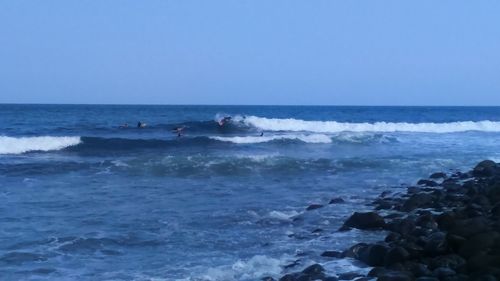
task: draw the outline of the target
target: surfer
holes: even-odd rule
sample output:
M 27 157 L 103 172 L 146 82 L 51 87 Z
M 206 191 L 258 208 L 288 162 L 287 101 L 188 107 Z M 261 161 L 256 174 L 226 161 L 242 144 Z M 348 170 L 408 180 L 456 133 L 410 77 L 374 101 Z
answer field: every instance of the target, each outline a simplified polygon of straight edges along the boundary
M 124 129 L 124 128 L 128 128 L 128 123 L 124 123 L 124 124 L 119 126 L 119 128 Z
M 181 137 L 184 129 L 186 128 L 184 127 L 177 127 L 171 130 L 175 133 L 177 133 L 177 137 Z
M 137 128 L 142 128 L 146 127 L 146 123 L 142 123 L 140 120 L 137 125 Z
M 231 120 L 231 117 L 229 116 L 225 116 L 227 117 L 224 117 L 220 120 L 218 122 L 220 126 L 224 126 L 223 125 Z
M 260 137 L 263 137 L 264 136 L 264 132 L 262 131 L 260 135 Z

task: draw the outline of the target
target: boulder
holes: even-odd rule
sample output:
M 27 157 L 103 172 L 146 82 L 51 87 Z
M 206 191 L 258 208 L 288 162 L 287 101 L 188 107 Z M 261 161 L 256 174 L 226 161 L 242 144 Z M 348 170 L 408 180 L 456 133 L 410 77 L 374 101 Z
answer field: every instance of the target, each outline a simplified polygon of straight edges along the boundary
M 404 211 L 409 212 L 414 210 L 415 209 L 425 207 L 430 207 L 434 200 L 434 196 L 430 194 L 426 193 L 418 193 L 413 195 L 405 201 L 402 207 L 402 211 Z
M 422 179 L 417 182 L 417 185 L 421 185 L 429 187 L 435 187 L 439 185 L 434 181 L 432 180 Z
M 356 258 L 362 261 L 368 265 L 371 266 L 383 266 L 385 257 L 388 251 L 389 250 L 387 246 L 379 244 L 371 244 L 373 245 L 368 245 L 368 246 L 361 249 L 360 250 L 358 255 Z
M 410 281 L 414 280 L 414 278 L 411 273 L 402 271 L 387 271 L 389 272 L 385 272 L 380 275 L 379 276 L 377 280 L 380 281 Z
M 478 254 L 482 252 L 487 252 L 490 247 L 492 247 L 497 239 L 500 238 L 500 233 L 493 231 L 488 231 L 490 232 L 479 233 L 471 237 L 464 242 L 460 248 L 459 251 L 460 256 L 467 258 L 471 257 Z
M 320 208 L 321 208 L 324 206 L 320 204 L 313 204 L 309 205 L 306 209 L 307 211 L 314 210 Z
M 498 168 L 497 164 L 493 161 L 489 160 L 485 160 L 476 165 L 472 172 L 473 176 L 478 177 L 488 177 L 492 176 L 496 173 L 497 173 Z
M 446 173 L 442 172 L 436 172 L 438 173 L 434 173 L 429 176 L 429 178 L 434 179 L 440 179 L 445 178 L 447 177 Z
M 340 197 L 334 197 L 336 198 L 332 198 L 329 202 L 329 204 L 338 204 L 345 203 L 345 200 Z
M 453 228 L 448 233 L 456 235 L 466 238 L 482 232 L 485 232 L 489 230 L 488 221 L 485 217 L 476 217 L 468 219 L 460 220 L 456 220 Z
M 358 272 L 347 272 L 338 275 L 338 280 L 350 280 L 354 279 L 358 277 L 363 277 L 363 275 Z
M 324 257 L 341 258 L 343 254 L 341 253 L 343 252 L 335 251 L 325 251 L 320 255 L 323 257 Z
M 453 270 L 449 268 L 444 267 L 440 267 L 438 268 L 437 268 L 432 272 L 433 276 L 434 276 L 440 279 L 443 279 L 450 276 L 456 275 L 456 272 Z
M 386 266 L 394 264 L 400 262 L 402 262 L 409 258 L 410 255 L 407 250 L 402 247 L 397 246 L 388 250 L 387 254 L 386 254 L 384 259 L 384 263 Z
M 385 222 L 383 217 L 374 212 L 364 212 L 366 213 L 355 212 L 344 224 L 344 226 L 349 227 L 360 229 L 368 229 L 381 228 L 385 226 Z

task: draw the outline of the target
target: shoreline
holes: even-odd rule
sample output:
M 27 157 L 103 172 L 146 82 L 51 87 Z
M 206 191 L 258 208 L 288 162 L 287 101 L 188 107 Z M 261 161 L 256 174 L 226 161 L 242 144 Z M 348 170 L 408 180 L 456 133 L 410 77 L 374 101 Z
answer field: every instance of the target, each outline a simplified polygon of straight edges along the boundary
M 373 211 L 353 213 L 337 232 L 347 231 L 354 228 L 364 231 L 388 231 L 384 241 L 373 243 L 358 243 L 343 251 L 331 251 L 327 249 L 320 256 L 335 259 L 353 258 L 372 268 L 366 276 L 358 272 L 352 272 L 328 276 L 321 264 L 313 264 L 301 271 L 283 275 L 278 281 L 311 281 L 315 280 L 330 281 L 340 280 L 421 281 L 460 281 L 464 280 L 491 281 L 500 280 L 500 164 L 489 160 L 484 160 L 477 164 L 471 171 L 454 173 L 450 175 L 442 172 L 436 172 L 427 179 L 419 180 L 416 185 L 409 186 L 404 194 L 385 191 L 371 203 Z M 322 207 L 310 205 L 308 210 Z M 276 280 L 265 276 L 264 281 Z

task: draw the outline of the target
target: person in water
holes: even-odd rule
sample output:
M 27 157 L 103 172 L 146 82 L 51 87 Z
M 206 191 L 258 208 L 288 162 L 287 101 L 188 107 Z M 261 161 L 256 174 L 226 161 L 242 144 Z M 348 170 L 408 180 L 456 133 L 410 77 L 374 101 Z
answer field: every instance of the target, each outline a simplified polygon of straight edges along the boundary
M 260 137 L 263 137 L 264 136 L 264 132 L 262 131 L 260 135 Z
M 231 117 L 229 116 L 227 116 L 223 118 L 218 122 L 220 126 L 224 126 L 223 125 L 231 120 Z
M 177 133 L 177 137 L 181 137 L 184 129 L 186 127 L 177 127 L 172 130 L 174 133 Z
M 146 123 L 142 123 L 140 120 L 137 125 L 137 128 L 142 128 L 146 127 Z
M 128 123 L 124 123 L 124 124 L 119 126 L 119 128 L 123 128 L 121 129 L 125 128 L 128 128 Z

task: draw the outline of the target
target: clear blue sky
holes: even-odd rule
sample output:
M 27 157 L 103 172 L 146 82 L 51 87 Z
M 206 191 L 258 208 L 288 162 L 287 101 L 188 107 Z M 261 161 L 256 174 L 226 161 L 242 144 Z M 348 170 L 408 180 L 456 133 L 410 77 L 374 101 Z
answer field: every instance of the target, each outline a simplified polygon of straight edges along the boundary
M 0 0 L 0 103 L 80 103 L 223 104 L 322 104 L 345 105 L 500 105 L 500 1 L 333 1 L 257 1 L 211 1 L 169 0 L 153 1 L 98 0 L 90 1 L 51 0 L 47 1 Z

